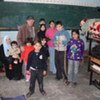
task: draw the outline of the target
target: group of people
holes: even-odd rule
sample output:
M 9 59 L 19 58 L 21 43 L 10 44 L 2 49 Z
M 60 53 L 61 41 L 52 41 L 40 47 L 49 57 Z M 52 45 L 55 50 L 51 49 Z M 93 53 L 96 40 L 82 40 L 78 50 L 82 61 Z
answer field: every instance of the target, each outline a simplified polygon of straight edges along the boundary
M 35 84 L 36 80 L 38 81 L 40 92 L 44 95 L 46 95 L 46 93 L 44 89 L 43 88 L 43 77 L 47 75 L 47 71 L 53 72 L 51 73 L 56 75 L 55 76 L 56 80 L 59 80 L 64 79 L 65 84 L 68 85 L 76 85 L 77 83 L 78 68 L 81 60 L 83 59 L 84 47 L 84 43 L 82 39 L 80 39 L 79 32 L 80 31 L 76 29 L 72 30 L 71 34 L 69 34 L 67 30 L 65 30 L 61 21 L 54 22 L 56 21 L 52 20 L 49 23 L 49 28 L 46 27 L 46 23 L 44 18 L 40 19 L 39 24 L 39 29 L 35 29 L 34 24 L 35 21 L 33 16 L 28 16 L 26 19 L 26 23 L 18 28 L 17 41 L 13 41 L 11 42 L 9 37 L 8 36 L 4 38 L 4 42 L 0 47 L 0 61 L 2 61 L 5 67 L 6 75 L 9 79 L 22 79 L 20 78 L 24 75 L 26 79 L 26 81 L 29 81 L 30 80 L 29 92 L 27 94 L 28 97 L 32 95 L 34 93 L 35 89 Z M 68 70 L 66 74 L 65 67 L 67 67 L 64 63 L 66 63 L 66 61 L 68 61 Z M 49 69 L 48 66 L 48 57 L 49 59 Z M 7 45 L 5 45 L 5 40 L 6 42 Z

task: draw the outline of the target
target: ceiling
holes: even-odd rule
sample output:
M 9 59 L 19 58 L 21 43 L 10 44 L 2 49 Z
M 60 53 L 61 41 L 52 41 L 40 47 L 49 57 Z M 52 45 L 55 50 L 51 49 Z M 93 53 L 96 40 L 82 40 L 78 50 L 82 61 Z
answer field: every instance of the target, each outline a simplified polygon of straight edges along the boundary
M 58 4 L 71 5 L 85 6 L 94 7 L 100 7 L 100 0 L 5 0 L 3 1 L 12 2 L 21 2 L 34 3 L 46 3 L 49 4 L 47 3 L 52 4 Z

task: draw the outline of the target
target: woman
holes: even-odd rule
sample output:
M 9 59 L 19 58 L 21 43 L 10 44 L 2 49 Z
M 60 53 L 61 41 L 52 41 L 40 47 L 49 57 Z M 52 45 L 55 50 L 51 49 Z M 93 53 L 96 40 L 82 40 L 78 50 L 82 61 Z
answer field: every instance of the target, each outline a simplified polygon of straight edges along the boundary
M 9 36 L 5 36 L 3 40 L 3 43 L 0 47 L 0 60 L 3 64 L 5 66 L 5 70 L 7 78 L 10 79 L 11 79 L 10 75 L 9 74 L 9 63 L 8 62 L 9 52 L 8 52 L 11 46 L 11 44 L 10 46 L 11 40 Z

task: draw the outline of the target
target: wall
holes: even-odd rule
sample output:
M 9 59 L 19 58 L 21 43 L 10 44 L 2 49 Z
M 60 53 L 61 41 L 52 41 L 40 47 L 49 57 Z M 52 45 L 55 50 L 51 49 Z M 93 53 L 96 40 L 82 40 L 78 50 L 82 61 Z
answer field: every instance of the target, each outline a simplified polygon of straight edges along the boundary
M 65 5 L 47 4 L 43 4 L 25 3 L 5 2 L 0 2 L 0 27 L 18 27 L 16 26 L 23 24 L 25 20 L 28 15 L 33 15 L 35 18 L 35 25 L 38 26 L 39 19 L 41 18 L 45 18 L 47 23 L 52 19 L 56 20 L 54 21 L 61 20 L 63 22 L 64 26 L 70 29 L 73 28 L 79 28 L 79 24 L 81 19 L 88 17 L 88 18 L 92 18 L 96 17 L 94 18 L 100 17 L 100 13 L 98 12 L 96 7 L 89 7 L 77 6 Z

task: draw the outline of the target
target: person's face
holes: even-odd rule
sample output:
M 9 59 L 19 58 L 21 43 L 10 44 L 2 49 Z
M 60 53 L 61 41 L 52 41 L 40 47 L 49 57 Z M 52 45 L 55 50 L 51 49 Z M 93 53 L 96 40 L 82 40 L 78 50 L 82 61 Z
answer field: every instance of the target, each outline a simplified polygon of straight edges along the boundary
M 11 39 L 9 38 L 10 37 L 6 38 L 6 43 L 9 44 L 11 43 Z
M 44 29 L 46 29 L 44 25 L 42 25 L 41 30 L 44 31 L 46 30 Z
M 41 47 L 41 44 L 39 43 L 37 43 L 34 45 L 35 51 L 40 51 Z
M 32 27 L 34 23 L 34 20 L 32 19 L 30 19 L 26 21 L 28 26 Z
M 46 44 L 46 39 L 43 39 L 41 42 L 43 46 Z
M 53 22 L 50 23 L 50 28 L 55 28 L 55 23 Z
M 12 44 L 12 48 L 17 48 L 17 44 Z
M 25 44 L 28 46 L 31 46 L 31 43 L 29 42 Z
M 43 20 L 39 22 L 39 25 L 45 24 L 45 21 Z
M 57 26 L 56 24 L 56 28 L 59 32 L 60 31 L 63 29 L 63 25 L 58 24 Z
M 86 23 L 82 20 L 80 23 L 80 26 L 84 26 L 82 25 Z
M 79 35 L 75 32 L 72 33 L 72 38 L 76 39 L 77 40 L 79 36 L 77 36 Z

